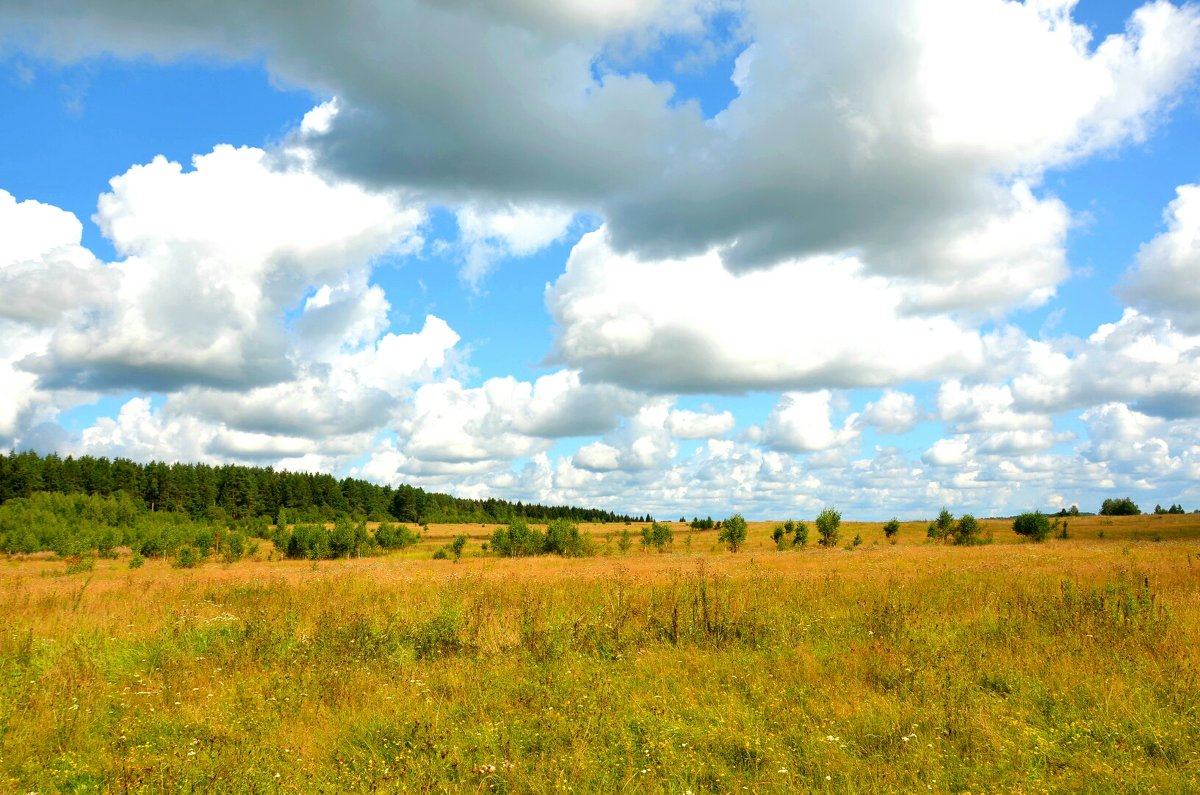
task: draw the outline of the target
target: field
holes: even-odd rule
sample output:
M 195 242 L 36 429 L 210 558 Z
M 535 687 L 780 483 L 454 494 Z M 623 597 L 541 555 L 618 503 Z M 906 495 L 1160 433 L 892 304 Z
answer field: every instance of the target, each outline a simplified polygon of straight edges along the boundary
M 677 523 L 671 552 L 617 551 L 621 525 L 587 526 L 602 554 L 591 558 L 497 559 L 480 554 L 489 526 L 433 526 L 421 544 L 391 557 L 312 562 L 258 559 L 179 570 L 158 559 L 132 570 L 126 555 L 68 575 L 64 562 L 43 555 L 0 561 L 0 789 L 16 792 L 345 792 L 349 791 L 678 792 L 1200 792 L 1200 515 L 1072 518 L 1069 539 L 1020 544 L 1007 522 L 985 522 L 996 543 L 966 548 L 927 543 L 924 523 L 905 524 L 891 545 L 878 524 L 843 523 L 841 548 L 776 552 L 769 524 L 752 524 L 746 547 L 736 556 L 717 546 L 715 531 L 689 532 Z M 432 551 L 462 531 L 472 537 L 462 561 L 430 560 Z

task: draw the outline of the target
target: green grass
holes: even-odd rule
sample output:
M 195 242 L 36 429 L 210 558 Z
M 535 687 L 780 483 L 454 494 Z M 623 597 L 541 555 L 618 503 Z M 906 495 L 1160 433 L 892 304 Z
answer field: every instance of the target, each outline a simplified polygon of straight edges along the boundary
M 863 525 L 863 547 L 774 553 L 768 526 L 752 526 L 747 554 L 716 553 L 698 535 L 694 552 L 642 553 L 580 560 L 468 558 L 459 563 L 398 558 L 324 562 L 247 562 L 183 570 L 156 559 L 131 572 L 126 561 L 99 561 L 86 573 L 62 575 L 62 563 L 31 559 L 0 566 L 0 788 L 21 792 L 651 791 L 1006 792 L 1172 792 L 1200 790 L 1200 542 L 1180 531 L 1161 542 L 1088 539 L 962 548 L 925 544 L 906 529 L 899 545 L 873 544 L 879 527 Z

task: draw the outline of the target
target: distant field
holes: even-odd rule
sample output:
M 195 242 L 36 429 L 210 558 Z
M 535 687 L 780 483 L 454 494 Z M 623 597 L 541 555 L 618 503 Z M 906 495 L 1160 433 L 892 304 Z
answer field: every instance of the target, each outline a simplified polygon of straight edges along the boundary
M 779 792 L 1180 792 L 1200 790 L 1200 515 L 1070 518 L 1067 539 L 1022 544 L 1007 521 L 987 521 L 994 544 L 961 548 L 925 542 L 926 522 L 906 523 L 891 545 L 877 523 L 843 523 L 839 548 L 792 551 L 776 552 L 769 523 L 753 523 L 745 550 L 735 555 L 718 546 L 715 531 L 689 532 L 677 523 L 670 553 L 642 551 L 637 523 L 628 555 L 617 552 L 621 525 L 585 526 L 602 553 L 594 558 L 496 559 L 479 554 L 493 526 L 434 525 L 419 544 L 394 556 L 332 561 L 268 561 L 269 542 L 253 560 L 181 570 L 155 559 L 132 571 L 125 555 L 74 575 L 46 555 L 0 562 L 0 789 L 16 792 L 309 792 L 384 791 Z M 461 532 L 471 537 L 462 562 L 430 560 L 432 552 Z

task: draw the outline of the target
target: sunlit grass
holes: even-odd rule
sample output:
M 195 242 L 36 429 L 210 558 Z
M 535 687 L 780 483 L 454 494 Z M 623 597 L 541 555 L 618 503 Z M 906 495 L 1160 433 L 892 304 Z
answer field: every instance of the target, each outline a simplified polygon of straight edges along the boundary
M 620 525 L 589 527 L 602 554 L 596 558 L 500 560 L 479 555 L 491 526 L 433 526 L 419 545 L 393 557 L 321 562 L 257 560 L 180 570 L 154 558 L 132 571 L 125 556 L 67 576 L 63 562 L 41 557 L 0 564 L 0 788 L 15 791 L 370 791 L 374 790 L 779 791 L 1186 791 L 1200 788 L 1200 516 L 1070 519 L 1068 540 L 1020 544 L 1005 522 L 990 523 L 994 544 L 964 548 L 925 543 L 925 523 L 906 523 L 892 546 L 877 524 L 842 524 L 842 546 L 861 534 L 860 547 L 777 552 L 767 523 L 754 523 L 744 552 L 722 552 L 712 530 L 692 534 L 676 522 L 672 552 L 617 552 Z M 429 560 L 432 551 L 462 532 L 471 539 L 461 563 Z

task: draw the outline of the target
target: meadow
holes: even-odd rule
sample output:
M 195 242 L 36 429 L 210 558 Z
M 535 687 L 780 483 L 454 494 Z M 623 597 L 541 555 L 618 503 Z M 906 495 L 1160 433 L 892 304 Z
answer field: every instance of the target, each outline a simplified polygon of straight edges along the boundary
M 420 543 L 390 556 L 318 561 L 277 560 L 265 541 L 253 559 L 181 569 L 153 557 L 134 570 L 126 553 L 75 568 L 49 554 L 10 556 L 0 566 L 0 788 L 15 792 L 795 792 L 1200 792 L 1200 515 L 1071 518 L 1068 538 L 1022 543 L 1006 521 L 983 521 L 994 543 L 961 547 L 928 542 L 925 522 L 905 523 L 891 544 L 878 523 L 842 523 L 840 547 L 777 551 L 770 523 L 752 523 L 744 550 L 728 553 L 712 530 L 693 531 L 676 522 L 670 551 L 618 550 L 622 524 L 584 525 L 600 552 L 596 557 L 499 559 L 481 553 L 491 525 L 431 525 Z M 432 553 L 461 533 L 470 537 L 461 561 L 431 559 Z

